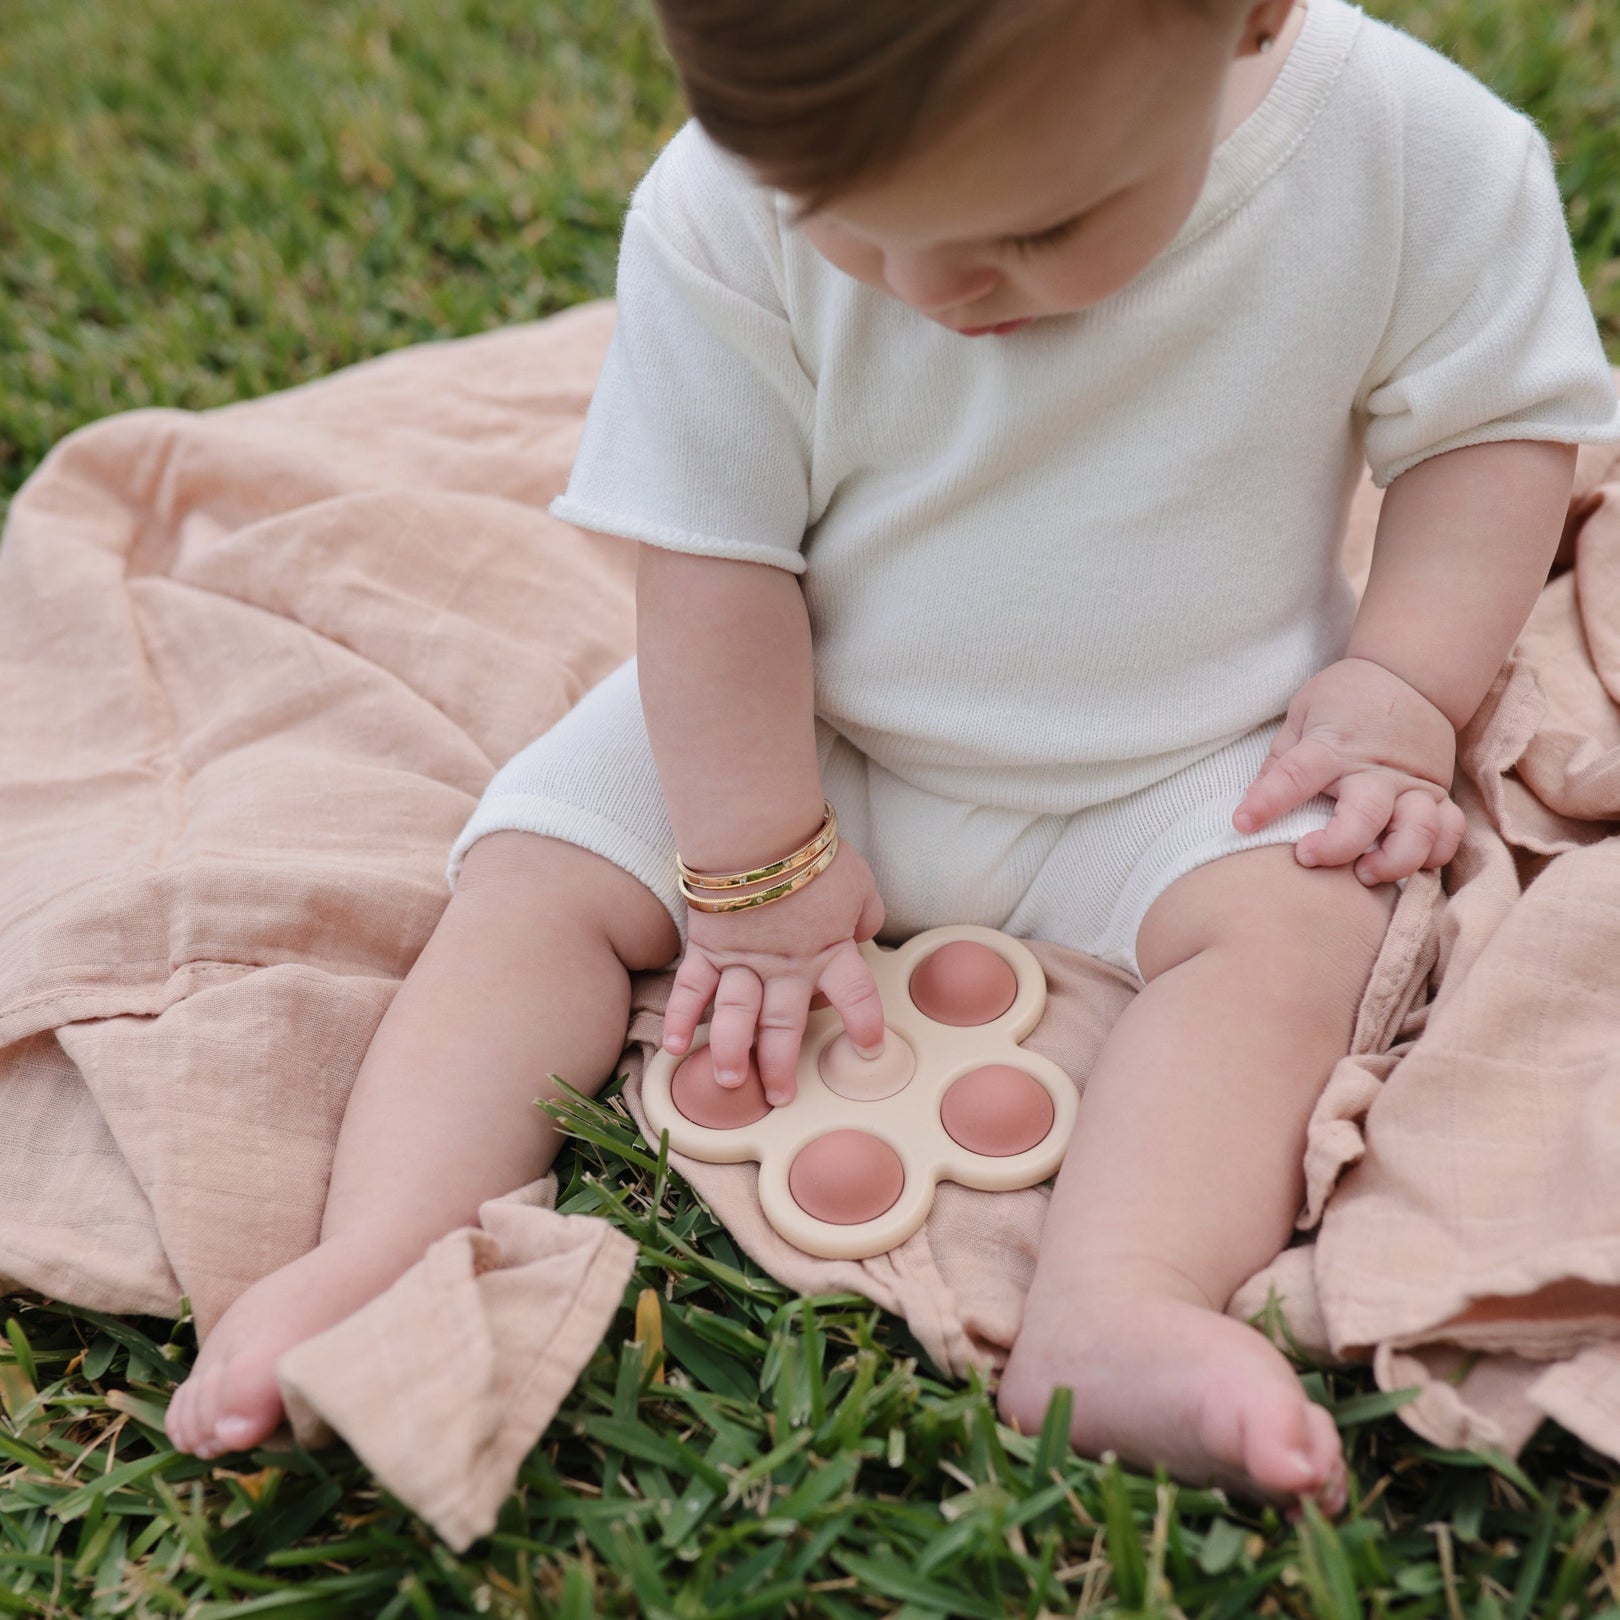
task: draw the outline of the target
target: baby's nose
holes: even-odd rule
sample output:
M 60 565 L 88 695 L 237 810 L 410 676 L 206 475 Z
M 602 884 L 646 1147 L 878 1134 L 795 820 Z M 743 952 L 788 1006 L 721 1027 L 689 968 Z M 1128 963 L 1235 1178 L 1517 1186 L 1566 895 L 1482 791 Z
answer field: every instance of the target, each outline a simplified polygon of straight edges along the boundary
M 884 280 L 890 291 L 905 302 L 927 313 L 938 314 L 981 298 L 996 286 L 1000 273 L 993 267 L 950 259 L 938 254 L 889 252 L 884 255 Z

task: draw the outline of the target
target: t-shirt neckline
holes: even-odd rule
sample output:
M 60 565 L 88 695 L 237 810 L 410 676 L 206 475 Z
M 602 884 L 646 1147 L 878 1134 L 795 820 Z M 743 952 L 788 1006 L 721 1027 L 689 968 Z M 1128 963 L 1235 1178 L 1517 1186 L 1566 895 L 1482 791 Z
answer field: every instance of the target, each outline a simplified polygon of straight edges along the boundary
M 1277 76 L 1259 105 L 1216 146 L 1197 202 L 1164 253 L 1174 253 L 1240 207 L 1284 163 L 1312 127 L 1339 75 L 1365 14 L 1348 0 L 1308 0 L 1303 26 Z

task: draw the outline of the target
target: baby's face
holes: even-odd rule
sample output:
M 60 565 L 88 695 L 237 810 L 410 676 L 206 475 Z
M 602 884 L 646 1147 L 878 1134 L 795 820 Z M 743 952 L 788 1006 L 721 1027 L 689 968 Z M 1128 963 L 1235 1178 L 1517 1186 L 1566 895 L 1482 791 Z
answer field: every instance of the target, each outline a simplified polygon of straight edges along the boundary
M 805 238 L 837 268 L 904 301 L 938 323 L 969 336 L 1089 307 L 1124 287 L 1171 242 L 1199 195 L 1217 138 L 1229 70 L 1240 49 L 1247 10 L 1231 11 L 1219 22 L 1168 5 L 1157 28 L 1098 26 L 1065 42 L 1064 48 L 884 179 L 842 195 L 799 226 Z

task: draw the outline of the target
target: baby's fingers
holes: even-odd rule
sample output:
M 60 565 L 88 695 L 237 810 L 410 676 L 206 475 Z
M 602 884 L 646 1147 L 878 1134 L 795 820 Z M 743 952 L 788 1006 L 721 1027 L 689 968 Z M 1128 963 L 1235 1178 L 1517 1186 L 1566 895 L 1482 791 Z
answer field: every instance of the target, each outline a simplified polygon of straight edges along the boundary
M 696 950 L 688 949 L 680 965 L 670 993 L 665 1014 L 662 1043 L 665 1050 L 678 1056 L 689 1048 L 696 1029 L 714 996 L 720 980 L 720 971 L 709 959 Z
M 1296 744 L 1279 755 L 1271 755 L 1263 764 L 1261 773 L 1249 787 L 1233 815 L 1233 825 L 1241 833 L 1255 832 L 1290 810 L 1306 802 L 1336 781 L 1343 772 L 1343 764 L 1324 743 L 1307 740 Z
M 1450 799 L 1437 804 L 1429 793 L 1411 790 L 1398 797 L 1379 849 L 1368 852 L 1356 863 L 1356 876 L 1367 885 L 1403 879 L 1424 868 L 1444 866 L 1455 854 L 1465 822 L 1461 811 Z
M 1444 867 L 1455 857 L 1466 833 L 1467 824 L 1464 812 L 1454 801 L 1449 798 L 1440 805 L 1441 830 L 1428 864 L 1436 868 Z
M 1295 844 L 1296 857 L 1303 866 L 1342 866 L 1356 860 L 1370 848 L 1389 825 L 1396 798 L 1396 778 L 1380 773 L 1364 773 L 1345 778 L 1340 784 L 1334 813 L 1326 829 L 1306 834 Z
M 796 1068 L 807 1020 L 811 989 L 809 981 L 788 975 L 775 975 L 765 982 L 756 1043 L 758 1067 L 767 1100 L 774 1106 L 781 1106 L 792 1101 L 796 1093 Z
M 715 997 L 715 1013 L 710 1025 L 709 1038 L 717 1082 L 727 1086 L 740 1085 L 746 1077 L 749 1057 L 762 1004 L 763 990 L 759 977 L 749 967 L 733 964 L 722 969 Z
M 1395 802 L 1379 847 L 1362 855 L 1355 865 L 1355 876 L 1365 884 L 1371 885 L 1403 879 L 1422 868 L 1427 862 L 1440 831 L 1440 808 L 1428 794 L 1415 790 L 1401 793 Z
M 838 950 L 822 973 L 819 984 L 843 1022 L 853 1044 L 862 1056 L 876 1057 L 884 1046 L 885 1026 L 881 1001 L 871 971 L 852 940 Z

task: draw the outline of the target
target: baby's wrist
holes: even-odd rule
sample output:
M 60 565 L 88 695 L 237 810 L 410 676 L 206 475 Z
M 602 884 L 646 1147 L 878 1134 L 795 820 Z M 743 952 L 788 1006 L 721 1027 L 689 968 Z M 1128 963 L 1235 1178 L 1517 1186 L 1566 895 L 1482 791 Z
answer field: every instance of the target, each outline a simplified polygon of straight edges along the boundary
M 823 801 L 821 818 L 811 836 L 784 854 L 755 865 L 716 871 L 698 869 L 677 854 L 676 861 L 680 889 L 691 910 L 711 914 L 723 914 L 753 909 L 773 903 L 801 890 L 830 866 L 838 851 L 837 815 L 829 802 Z
M 1460 721 L 1454 717 L 1448 706 L 1447 694 L 1430 692 L 1426 689 L 1421 677 L 1400 668 L 1393 662 L 1362 652 L 1348 652 L 1341 662 L 1368 665 L 1380 671 L 1383 675 L 1399 681 L 1450 727 L 1454 734 L 1469 716 L 1463 715 Z
M 696 871 L 720 873 L 752 869 L 782 859 L 814 837 L 824 818 L 824 800 L 818 779 L 807 786 L 814 795 L 772 796 L 760 800 L 686 807 L 686 815 L 672 816 L 679 858 Z

